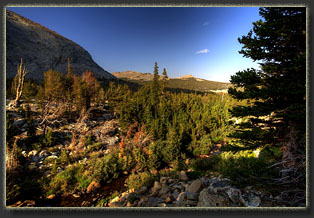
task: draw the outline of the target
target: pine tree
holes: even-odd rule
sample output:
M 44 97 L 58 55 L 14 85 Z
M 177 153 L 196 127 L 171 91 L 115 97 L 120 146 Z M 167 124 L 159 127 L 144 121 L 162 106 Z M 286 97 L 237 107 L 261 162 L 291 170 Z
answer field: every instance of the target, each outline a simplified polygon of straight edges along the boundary
M 46 100 L 50 101 L 54 101 L 59 102 L 64 98 L 64 92 L 65 88 L 64 83 L 64 78 L 61 72 L 57 72 L 50 69 L 50 70 L 45 72 L 44 75 L 44 91 Z
M 251 30 L 248 35 L 238 39 L 244 46 L 240 52 L 244 57 L 248 57 L 256 61 L 260 61 L 261 70 L 249 69 L 242 71 L 231 77 L 231 83 L 235 86 L 229 89 L 229 94 L 236 98 L 241 100 L 246 99 L 250 102 L 249 106 L 236 107 L 232 111 L 232 115 L 241 117 L 250 115 L 256 117 L 249 120 L 254 127 L 265 121 L 258 119 L 260 116 L 271 115 L 273 121 L 280 122 L 286 126 L 291 126 L 303 131 L 305 130 L 306 92 L 306 18 L 306 12 L 305 8 L 296 7 L 292 8 L 284 8 L 274 7 L 272 8 L 260 8 L 260 14 L 264 19 L 253 23 L 253 31 Z M 269 125 L 276 125 L 272 121 Z
M 166 85 L 168 77 L 167 74 L 166 68 L 164 68 L 163 71 L 162 76 L 163 74 L 162 85 L 162 92 L 164 92 L 164 89 Z
M 158 73 L 158 69 L 157 62 L 155 62 L 154 71 L 154 75 L 151 87 L 151 102 L 154 108 L 153 114 L 154 113 L 156 116 L 157 107 L 159 102 L 160 90 L 159 77 Z

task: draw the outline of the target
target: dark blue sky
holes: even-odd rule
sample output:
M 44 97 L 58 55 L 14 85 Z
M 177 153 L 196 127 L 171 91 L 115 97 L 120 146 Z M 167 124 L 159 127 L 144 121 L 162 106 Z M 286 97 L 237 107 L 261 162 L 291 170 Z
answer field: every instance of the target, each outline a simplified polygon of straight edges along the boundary
M 80 45 L 89 52 L 95 61 L 106 70 L 110 72 L 130 70 L 153 73 L 154 61 L 158 61 L 159 73 L 165 67 L 170 77 L 178 77 L 187 74 L 191 74 L 196 77 L 216 81 L 229 81 L 231 75 L 241 70 L 251 67 L 258 68 L 257 64 L 237 53 L 243 46 L 237 42 L 237 38 L 247 34 L 252 28 L 252 22 L 260 19 L 257 7 L 127 7 L 18 7 L 9 7 L 9 9 L 46 27 L 70 39 Z

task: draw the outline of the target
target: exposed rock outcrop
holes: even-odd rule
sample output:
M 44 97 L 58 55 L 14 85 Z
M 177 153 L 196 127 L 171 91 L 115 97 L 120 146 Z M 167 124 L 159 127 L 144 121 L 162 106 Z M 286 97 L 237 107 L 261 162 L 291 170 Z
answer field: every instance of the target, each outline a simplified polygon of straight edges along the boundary
M 67 70 L 68 58 L 70 58 L 73 73 L 80 75 L 87 70 L 91 71 L 98 78 L 115 79 L 115 77 L 103 69 L 93 61 L 91 55 L 84 49 L 76 43 L 41 25 L 8 10 L 6 12 L 6 72 L 7 78 L 11 78 L 15 76 L 17 71 L 17 66 L 21 58 L 25 64 L 28 72 L 26 78 L 31 78 L 35 80 L 39 80 L 43 79 L 44 72 L 51 69 L 65 73 Z

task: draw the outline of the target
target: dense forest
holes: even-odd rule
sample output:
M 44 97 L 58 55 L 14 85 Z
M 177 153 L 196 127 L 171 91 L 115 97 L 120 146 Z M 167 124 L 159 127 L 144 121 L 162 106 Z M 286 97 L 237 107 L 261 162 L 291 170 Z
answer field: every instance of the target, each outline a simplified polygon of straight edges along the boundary
M 171 207 L 176 206 L 268 206 L 296 206 L 301 207 L 306 205 L 306 119 L 306 89 L 305 8 L 260 8 L 260 15 L 265 19 L 253 23 L 253 31 L 238 39 L 243 46 L 240 53 L 257 61 L 261 61 L 261 70 L 248 69 L 236 73 L 230 80 L 232 85 L 228 94 L 167 89 L 167 70 L 162 70 L 163 79 L 159 79 L 159 71 L 157 61 L 154 66 L 154 77 L 151 82 L 141 86 L 122 81 L 97 80 L 89 70 L 80 75 L 72 70 L 69 56 L 67 72 L 46 71 L 42 83 L 24 79 L 27 74 L 27 64 L 21 60 L 16 78 L 6 81 L 6 96 L 8 100 L 6 118 L 6 206 L 80 206 L 105 207 L 126 206 L 130 207 L 145 206 Z

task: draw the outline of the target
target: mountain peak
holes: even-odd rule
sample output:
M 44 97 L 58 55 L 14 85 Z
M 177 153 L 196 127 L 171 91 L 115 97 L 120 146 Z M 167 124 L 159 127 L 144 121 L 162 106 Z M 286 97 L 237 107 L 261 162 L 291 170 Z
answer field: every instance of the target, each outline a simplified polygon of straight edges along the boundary
M 22 58 L 28 72 L 27 77 L 36 80 L 42 80 L 44 73 L 50 69 L 65 73 L 67 72 L 68 58 L 70 58 L 71 64 L 72 72 L 79 75 L 88 70 L 92 72 L 97 78 L 112 79 L 116 79 L 113 75 L 101 68 L 98 64 L 94 62 L 90 54 L 80 46 L 72 41 L 45 27 L 11 11 L 6 10 L 6 72 L 7 78 L 13 78 L 16 74 L 17 66 L 21 58 Z

